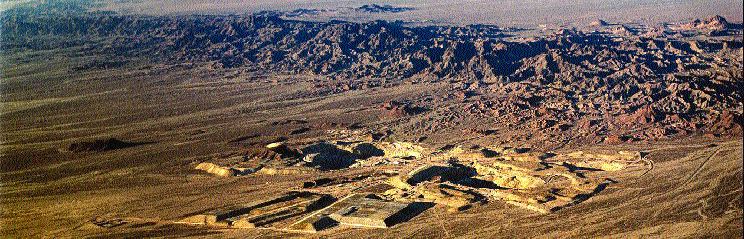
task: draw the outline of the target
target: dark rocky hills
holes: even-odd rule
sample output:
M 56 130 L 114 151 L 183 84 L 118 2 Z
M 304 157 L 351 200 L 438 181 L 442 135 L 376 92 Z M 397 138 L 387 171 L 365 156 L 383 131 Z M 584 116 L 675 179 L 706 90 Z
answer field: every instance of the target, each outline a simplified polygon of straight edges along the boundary
M 316 85 L 320 92 L 339 92 L 380 86 L 368 83 L 372 79 L 383 79 L 389 82 L 421 81 L 426 82 L 451 81 L 453 94 L 413 100 L 410 107 L 447 109 L 424 112 L 432 117 L 427 128 L 450 127 L 453 122 L 486 118 L 504 125 L 554 137 L 569 138 L 579 137 L 602 138 L 608 142 L 651 139 L 694 133 L 718 135 L 742 135 L 742 111 L 742 49 L 741 30 L 733 32 L 740 37 L 716 38 L 700 33 L 700 37 L 681 37 L 662 32 L 653 38 L 645 37 L 651 30 L 622 28 L 620 33 L 616 28 L 589 32 L 567 29 L 535 38 L 517 38 L 497 27 L 488 25 L 408 27 L 399 22 L 376 21 L 366 23 L 332 22 L 311 22 L 286 20 L 272 13 L 243 16 L 185 16 L 171 17 L 121 16 L 104 14 L 66 15 L 16 13 L 2 15 L 2 49 L 9 51 L 37 50 L 76 46 L 84 49 L 85 53 L 115 56 L 114 64 L 103 62 L 78 68 L 118 66 L 122 58 L 133 57 L 164 63 L 207 63 L 219 68 L 236 68 L 275 74 L 305 74 L 322 76 L 333 82 Z M 728 30 L 733 25 L 717 17 L 682 28 L 686 31 L 697 29 Z M 434 104 L 444 104 L 452 107 L 442 108 Z
M 543 20 L 543 25 L 430 25 L 439 21 L 360 21 L 364 19 L 403 19 L 432 10 L 412 2 L 406 4 L 417 9 L 402 13 L 357 11 L 358 4 L 325 1 L 323 6 L 291 2 L 304 9 L 243 15 L 172 15 L 150 16 L 96 11 L 98 1 L 70 0 L 0 2 L 0 87 L 0 209 L 0 237 L 125 238 L 173 237 L 360 238 L 545 237 L 549 238 L 600 237 L 742 238 L 742 77 L 743 46 L 741 24 L 718 17 L 663 23 L 664 15 L 648 23 L 637 8 L 623 7 L 624 18 L 616 18 L 592 8 L 592 24 L 554 21 L 538 11 L 523 16 Z M 503 18 L 518 21 L 519 9 L 498 4 L 482 6 L 513 11 Z M 241 3 L 289 1 L 233 0 L 202 4 L 211 7 Z M 547 2 L 542 8 L 554 15 L 567 15 Z M 580 8 L 583 3 L 556 1 L 566 8 Z M 166 1 L 115 1 L 159 5 Z M 714 7 L 702 7 L 708 12 L 730 16 Z M 479 17 L 475 12 L 453 13 L 462 17 Z
M 388 12 L 393 13 L 404 12 L 414 10 L 414 8 L 404 7 L 399 7 L 388 5 L 368 4 L 370 5 L 364 5 L 360 7 L 356 8 L 357 11 L 369 13 L 386 13 Z

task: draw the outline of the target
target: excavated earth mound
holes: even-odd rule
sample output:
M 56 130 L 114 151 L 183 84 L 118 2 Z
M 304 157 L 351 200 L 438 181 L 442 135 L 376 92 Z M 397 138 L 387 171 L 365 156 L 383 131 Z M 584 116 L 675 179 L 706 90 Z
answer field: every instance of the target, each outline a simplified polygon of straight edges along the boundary
M 284 167 L 272 164 L 273 171 L 304 170 L 306 175 L 314 169 L 344 171 L 354 168 L 378 171 L 380 167 L 386 168 L 385 173 L 359 174 L 352 176 L 333 178 L 320 178 L 302 183 L 302 188 L 325 194 L 343 188 L 352 188 L 352 191 L 372 193 L 377 197 L 390 201 L 428 203 L 442 205 L 452 212 L 467 210 L 472 207 L 490 202 L 500 202 L 535 213 L 546 214 L 576 205 L 600 193 L 609 185 L 616 182 L 611 177 L 615 171 L 634 170 L 653 167 L 640 152 L 614 151 L 601 152 L 597 151 L 577 151 L 565 153 L 548 153 L 519 148 L 495 146 L 463 149 L 460 145 L 437 150 L 431 150 L 419 145 L 405 142 L 366 142 L 362 140 L 347 141 L 336 140 L 316 142 L 303 146 L 301 150 L 294 150 L 281 143 L 268 144 L 267 148 L 282 148 L 287 151 L 300 152 L 303 158 L 302 162 Z M 199 164 L 195 168 L 220 176 L 249 176 L 253 173 L 274 175 L 284 173 L 267 173 L 268 165 L 262 165 L 254 169 L 220 166 L 207 162 Z

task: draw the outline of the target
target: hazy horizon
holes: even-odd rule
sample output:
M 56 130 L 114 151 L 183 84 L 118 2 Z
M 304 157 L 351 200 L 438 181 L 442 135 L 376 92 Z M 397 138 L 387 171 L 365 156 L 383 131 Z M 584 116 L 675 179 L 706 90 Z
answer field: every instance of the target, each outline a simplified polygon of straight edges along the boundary
M 296 1 L 236 0 L 222 0 L 216 1 L 194 0 L 176 1 L 168 0 L 111 2 L 101 9 L 111 10 L 126 14 L 143 14 L 150 15 L 173 14 L 243 14 L 266 10 L 290 11 L 301 8 L 310 9 L 344 10 L 368 4 L 390 5 L 400 7 L 411 7 L 416 9 L 401 13 L 382 13 L 348 16 L 344 14 L 329 15 L 325 17 L 349 20 L 372 20 L 377 19 L 415 21 L 427 21 L 449 23 L 480 23 L 508 25 L 560 24 L 586 23 L 595 19 L 624 22 L 639 22 L 654 23 L 680 21 L 717 15 L 722 16 L 733 22 L 742 22 L 742 2 L 727 0 L 699 1 L 689 0 L 674 0 L 652 1 L 647 0 L 601 1 L 584 0 L 574 1 L 559 0 L 545 1 L 531 1 L 525 2 L 510 0 L 491 1 L 485 0 L 463 1 L 446 0 L 440 1 L 423 0 L 413 1 L 373 1 L 363 0 L 341 1 L 328 0 L 324 1 L 314 1 L 300 0 Z

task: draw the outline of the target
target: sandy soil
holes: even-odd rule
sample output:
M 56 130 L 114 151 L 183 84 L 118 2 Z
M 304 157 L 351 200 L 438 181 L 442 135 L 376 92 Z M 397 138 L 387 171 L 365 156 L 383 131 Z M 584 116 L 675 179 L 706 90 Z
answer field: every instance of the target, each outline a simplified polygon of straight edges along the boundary
M 654 163 L 601 175 L 616 181 L 599 194 L 577 205 L 543 216 L 499 202 L 490 202 L 455 214 L 438 205 L 411 220 L 388 229 L 355 229 L 343 227 L 314 234 L 291 233 L 262 229 L 214 229 L 173 224 L 188 214 L 201 210 L 265 199 L 300 188 L 303 181 L 315 178 L 361 174 L 374 168 L 322 172 L 318 175 L 256 176 L 225 178 L 215 177 L 193 169 L 196 163 L 242 151 L 241 143 L 229 143 L 242 137 L 254 135 L 257 141 L 288 135 L 288 142 L 307 142 L 327 137 L 329 130 L 344 130 L 355 123 L 381 129 L 390 124 L 380 117 L 379 104 L 389 98 L 414 96 L 424 91 L 437 90 L 437 85 L 404 85 L 374 90 L 351 91 L 324 97 L 295 97 L 310 89 L 306 81 L 241 75 L 231 78 L 202 66 L 180 66 L 88 71 L 82 74 L 68 71 L 69 61 L 64 57 L 50 57 L 10 55 L 28 59 L 27 63 L 4 67 L 2 121 L 2 181 L 0 234 L 11 237 L 168 237 L 197 236 L 266 238 L 271 237 L 459 238 L 504 237 L 715 237 L 738 238 L 742 236 L 742 142 L 738 139 L 687 138 L 658 142 L 625 144 L 621 146 L 595 146 L 560 148 L 555 152 L 569 152 L 579 149 L 632 150 L 649 152 L 646 158 Z M 111 151 L 74 153 L 66 150 L 70 144 L 109 137 L 146 144 Z M 484 140 L 458 138 L 457 132 L 421 142 L 433 149 L 452 142 L 460 145 L 485 144 Z M 91 225 L 97 218 L 113 218 L 128 221 L 124 225 L 108 228 Z M 308 132 L 292 135 L 291 131 L 303 127 L 311 128 Z M 304 125 L 272 122 L 307 121 Z M 400 136 L 400 140 L 413 140 L 415 136 Z
M 76 0 L 46 4 L 47 9 L 7 10 L 34 1 L 3 1 L 0 11 L 27 15 L 0 17 L 10 30 L 1 35 L 0 66 L 0 238 L 143 238 L 148 237 L 273 238 L 740 238 L 744 235 L 742 111 L 741 96 L 734 88 L 742 82 L 742 1 L 717 0 L 621 1 L 384 1 L 170 1 L 102 1 L 82 6 L 115 11 L 128 16 L 87 12 Z M 292 231 L 286 225 L 323 210 L 306 206 L 310 200 L 277 209 L 252 208 L 262 226 L 244 218 L 243 229 L 225 218 L 200 225 L 183 224 L 183 219 L 219 208 L 252 205 L 296 191 L 317 193 L 307 198 L 341 199 L 356 193 L 375 193 L 364 200 L 391 205 L 391 211 L 413 201 L 431 206 L 407 221 L 392 223 L 390 228 L 360 228 L 342 224 L 315 233 Z M 320 21 L 335 19 L 364 22 L 377 19 L 404 20 L 412 25 L 488 23 L 529 28 L 461 27 L 402 27 L 395 23 L 301 22 L 294 19 Z M 263 10 L 282 10 L 288 12 L 259 15 L 189 15 L 194 13 L 243 14 Z M 685 21 L 656 28 L 659 23 Z M 407 76 L 404 69 L 421 73 Z M 564 26 L 585 26 L 578 30 Z

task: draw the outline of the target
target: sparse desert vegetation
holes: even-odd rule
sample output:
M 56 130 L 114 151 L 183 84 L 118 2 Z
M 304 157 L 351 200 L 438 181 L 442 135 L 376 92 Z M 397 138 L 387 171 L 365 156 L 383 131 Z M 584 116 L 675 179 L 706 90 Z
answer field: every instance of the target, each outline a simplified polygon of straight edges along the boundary
M 138 237 L 485 238 L 704 237 L 741 238 L 742 234 L 742 76 L 742 20 L 711 15 L 696 15 L 696 19 L 630 20 L 609 16 L 546 25 L 522 20 L 519 24 L 462 24 L 432 20 L 395 19 L 402 14 L 432 13 L 432 5 L 367 2 L 332 8 L 302 2 L 265 11 L 229 15 L 200 9 L 168 15 L 135 11 L 143 2 L 18 1 L 2 5 L 0 43 L 0 236 L 5 237 Z M 589 6 L 578 0 L 577 9 Z M 683 0 L 670 6 L 687 6 Z

